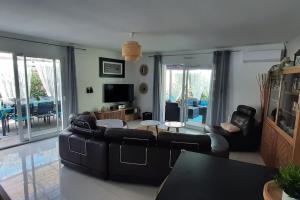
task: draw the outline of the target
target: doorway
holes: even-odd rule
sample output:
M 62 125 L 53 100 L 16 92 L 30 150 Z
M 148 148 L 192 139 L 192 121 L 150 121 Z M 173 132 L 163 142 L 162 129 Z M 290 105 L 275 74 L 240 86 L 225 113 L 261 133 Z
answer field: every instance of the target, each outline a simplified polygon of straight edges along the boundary
M 56 135 L 62 128 L 62 113 L 63 111 L 61 102 L 62 98 L 61 89 L 61 64 L 59 59 L 39 58 L 21 55 L 17 55 L 13 53 L 0 52 L 0 116 L 1 120 L 0 133 L 0 148 L 4 148 L 26 142 L 28 142 Z
M 165 121 L 178 121 L 185 122 L 186 126 L 192 128 L 202 128 L 206 123 L 207 110 L 208 106 L 211 80 L 212 69 L 204 69 L 200 67 L 184 65 L 165 65 L 165 97 L 166 101 L 165 114 Z

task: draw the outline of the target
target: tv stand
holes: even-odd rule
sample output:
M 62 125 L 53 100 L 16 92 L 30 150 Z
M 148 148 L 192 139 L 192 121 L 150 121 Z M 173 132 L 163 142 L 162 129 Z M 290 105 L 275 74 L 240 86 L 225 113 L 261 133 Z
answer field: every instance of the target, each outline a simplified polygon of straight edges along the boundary
M 139 118 L 138 111 L 138 107 L 130 107 L 123 109 L 119 109 L 102 112 L 98 111 L 99 112 L 95 112 L 95 114 L 98 120 L 105 119 L 119 119 L 127 122 L 130 121 L 136 120 Z

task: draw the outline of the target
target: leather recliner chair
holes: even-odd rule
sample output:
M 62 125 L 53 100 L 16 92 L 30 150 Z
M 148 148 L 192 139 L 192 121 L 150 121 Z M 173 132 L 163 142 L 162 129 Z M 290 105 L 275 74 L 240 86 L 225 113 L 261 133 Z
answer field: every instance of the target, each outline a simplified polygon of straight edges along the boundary
M 256 125 L 255 115 L 257 110 L 253 108 L 245 105 L 238 105 L 237 110 L 233 112 L 232 117 L 230 122 L 234 125 L 240 128 L 240 132 L 230 133 L 225 130 L 220 126 L 205 126 L 205 132 L 209 133 L 213 133 L 221 135 L 228 141 L 229 145 L 229 149 L 232 151 L 252 151 L 256 150 L 259 145 L 260 141 L 259 131 Z

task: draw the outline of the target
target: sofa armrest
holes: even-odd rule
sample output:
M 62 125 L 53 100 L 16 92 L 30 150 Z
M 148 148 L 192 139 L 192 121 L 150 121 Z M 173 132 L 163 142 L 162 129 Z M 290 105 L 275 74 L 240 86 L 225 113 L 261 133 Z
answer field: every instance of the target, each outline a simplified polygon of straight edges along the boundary
M 229 158 L 229 145 L 225 138 L 222 136 L 218 134 L 212 133 L 207 133 L 207 135 L 209 135 L 211 139 L 211 154 L 214 155 L 222 157 Z

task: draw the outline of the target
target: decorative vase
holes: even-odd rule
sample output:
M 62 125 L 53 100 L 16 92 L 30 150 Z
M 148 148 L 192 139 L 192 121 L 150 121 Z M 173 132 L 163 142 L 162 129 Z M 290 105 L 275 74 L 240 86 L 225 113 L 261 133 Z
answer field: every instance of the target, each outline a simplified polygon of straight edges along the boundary
M 287 193 L 286 194 L 284 190 L 282 193 L 282 200 L 297 200 L 297 199 L 290 197 Z

